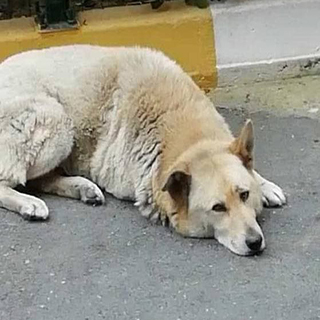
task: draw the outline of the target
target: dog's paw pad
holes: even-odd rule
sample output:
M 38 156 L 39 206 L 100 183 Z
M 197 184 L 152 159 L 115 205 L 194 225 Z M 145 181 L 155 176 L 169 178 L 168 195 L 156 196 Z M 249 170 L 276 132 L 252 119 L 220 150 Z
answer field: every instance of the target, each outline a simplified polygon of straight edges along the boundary
M 21 215 L 25 220 L 32 221 L 47 220 L 49 216 L 49 211 L 46 205 L 43 201 L 39 199 L 35 199 L 35 200 L 21 207 L 20 212 Z
M 82 186 L 80 190 L 81 199 L 84 203 L 89 204 L 95 206 L 101 205 L 105 203 L 105 198 L 102 192 L 96 185 L 92 183 L 93 184 Z
M 280 207 L 286 204 L 286 197 L 282 189 L 274 183 L 269 181 L 265 181 L 261 186 L 263 203 L 265 207 Z

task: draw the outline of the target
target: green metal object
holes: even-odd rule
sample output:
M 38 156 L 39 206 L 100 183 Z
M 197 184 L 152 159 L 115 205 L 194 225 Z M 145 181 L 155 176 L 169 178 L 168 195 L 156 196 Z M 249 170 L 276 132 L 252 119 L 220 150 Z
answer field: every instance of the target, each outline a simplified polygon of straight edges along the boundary
M 207 0 L 185 0 L 185 2 L 187 5 L 196 6 L 199 8 L 206 8 L 210 5 L 209 4 Z
M 186 5 L 195 6 L 199 8 L 207 8 L 209 5 L 208 0 L 185 0 Z M 166 0 L 154 0 L 156 1 L 152 1 L 151 4 L 152 9 L 156 9 L 160 8 L 165 1 Z
M 41 30 L 51 30 L 72 29 L 77 26 L 76 13 L 75 9 L 70 6 L 69 0 L 41 0 L 36 3 L 36 14 L 37 12 L 36 20 Z
M 158 0 L 151 2 L 151 5 L 152 9 L 157 9 L 161 7 L 164 2 L 164 0 Z

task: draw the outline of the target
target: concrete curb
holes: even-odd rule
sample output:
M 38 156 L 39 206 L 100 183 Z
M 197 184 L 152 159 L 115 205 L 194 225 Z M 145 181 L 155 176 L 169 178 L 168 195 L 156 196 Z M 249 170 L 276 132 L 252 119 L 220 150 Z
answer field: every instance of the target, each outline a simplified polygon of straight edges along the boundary
M 150 5 L 119 7 L 104 9 L 92 10 L 81 13 L 79 19 L 80 29 L 47 33 L 39 33 L 33 18 L 23 18 L 0 21 L 0 61 L 11 55 L 27 50 L 70 44 L 81 43 L 108 46 L 129 46 L 138 45 L 151 47 L 159 49 L 178 62 L 195 80 L 202 88 L 211 88 L 217 85 L 217 76 L 213 27 L 210 9 L 201 9 L 186 5 L 183 1 L 166 2 L 159 10 L 152 10 Z
M 219 87 L 225 87 L 229 86 L 249 84 L 253 82 L 259 82 L 277 80 L 281 80 L 306 76 L 320 75 L 320 55 L 309 55 L 311 56 L 294 57 L 285 59 L 261 61 L 253 63 L 238 64 L 234 64 L 218 66 L 218 83 Z

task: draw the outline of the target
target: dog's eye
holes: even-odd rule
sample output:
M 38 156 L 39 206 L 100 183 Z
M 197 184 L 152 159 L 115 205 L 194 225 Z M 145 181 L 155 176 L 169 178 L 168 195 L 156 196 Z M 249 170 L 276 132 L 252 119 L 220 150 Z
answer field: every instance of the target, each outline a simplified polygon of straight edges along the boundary
M 240 195 L 240 199 L 244 202 L 246 202 L 247 198 L 248 200 L 249 195 L 249 191 L 243 191 L 245 192 L 241 192 Z
M 223 212 L 227 211 L 226 207 L 225 205 L 221 203 L 222 204 L 217 204 L 212 207 L 212 210 L 218 212 Z

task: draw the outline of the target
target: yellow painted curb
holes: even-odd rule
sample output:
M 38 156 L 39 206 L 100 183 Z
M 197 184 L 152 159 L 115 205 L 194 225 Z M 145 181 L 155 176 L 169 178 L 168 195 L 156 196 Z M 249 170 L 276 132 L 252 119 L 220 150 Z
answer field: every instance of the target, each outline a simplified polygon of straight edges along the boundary
M 0 61 L 11 55 L 27 50 L 71 44 L 92 44 L 106 46 L 124 46 L 138 45 L 151 47 L 159 49 L 178 62 L 195 80 L 202 88 L 216 88 L 217 81 L 216 58 L 214 44 L 213 25 L 210 9 L 199 9 L 195 7 L 186 6 L 184 2 L 175 1 L 165 3 L 158 11 L 152 10 L 150 5 L 119 7 L 86 11 L 79 14 L 80 29 L 47 33 L 39 33 L 33 18 L 22 18 L 0 21 Z

